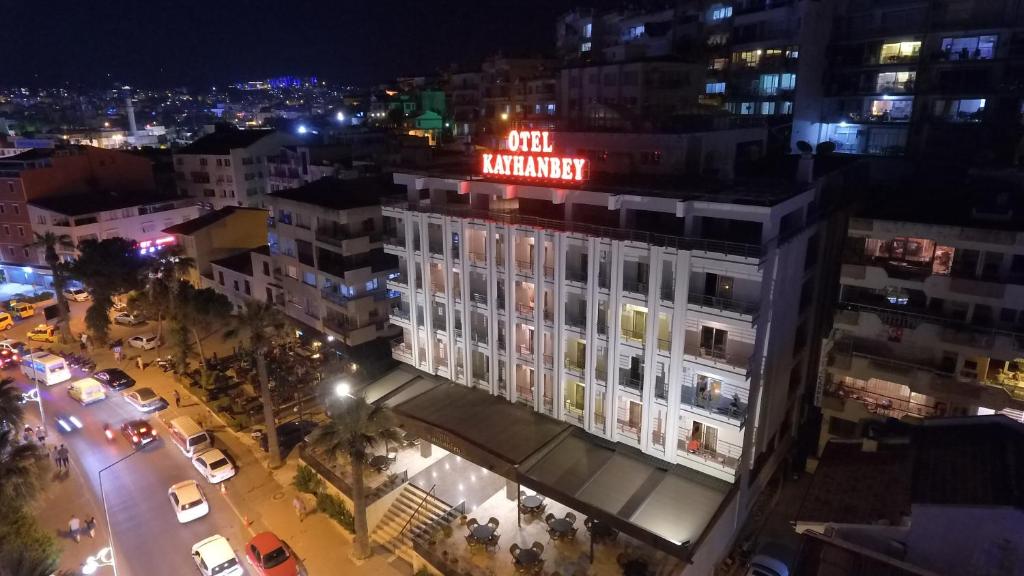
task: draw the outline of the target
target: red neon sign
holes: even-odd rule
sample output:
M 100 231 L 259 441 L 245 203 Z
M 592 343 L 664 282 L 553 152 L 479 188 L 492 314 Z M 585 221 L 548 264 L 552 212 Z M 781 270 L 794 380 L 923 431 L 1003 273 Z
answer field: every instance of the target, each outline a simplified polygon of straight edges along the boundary
M 589 169 L 589 161 L 584 158 L 561 156 L 554 154 L 550 133 L 546 131 L 523 131 L 510 131 L 506 139 L 507 151 L 482 153 L 482 175 L 517 178 L 578 182 L 586 179 Z

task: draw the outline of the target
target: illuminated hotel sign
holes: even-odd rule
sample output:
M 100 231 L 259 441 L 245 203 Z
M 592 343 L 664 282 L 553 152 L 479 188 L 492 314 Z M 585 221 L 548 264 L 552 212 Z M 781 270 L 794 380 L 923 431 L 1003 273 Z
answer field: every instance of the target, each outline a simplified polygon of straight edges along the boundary
M 507 150 L 482 153 L 482 173 L 486 176 L 570 182 L 581 182 L 587 178 L 589 171 L 589 161 L 585 158 L 568 157 L 555 154 L 551 140 L 551 134 L 547 131 L 524 131 L 510 131 L 506 140 Z

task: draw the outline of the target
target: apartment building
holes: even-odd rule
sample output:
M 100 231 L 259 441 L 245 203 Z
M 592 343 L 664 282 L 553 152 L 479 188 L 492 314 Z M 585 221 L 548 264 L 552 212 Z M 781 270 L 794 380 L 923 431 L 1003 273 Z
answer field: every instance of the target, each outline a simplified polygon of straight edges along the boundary
M 1012 0 L 970 0 L 955 2 L 851 2 L 844 6 L 841 18 L 837 18 L 828 54 L 828 72 L 819 116 L 811 132 L 800 136 L 808 142 L 833 141 L 839 152 L 885 156 L 909 155 L 942 163 L 968 163 L 977 159 L 1007 163 L 1020 153 L 1016 151 L 1023 132 L 1020 121 L 1022 101 L 1014 80 L 1024 73 L 1019 59 L 1024 47 L 1024 8 Z
M 850 220 L 842 261 L 839 295 L 833 330 L 825 343 L 819 400 L 823 416 L 820 447 L 831 437 L 860 437 L 872 423 L 890 418 L 913 420 L 943 416 L 983 415 L 999 412 L 1019 421 L 1024 419 L 1024 243 L 1020 176 L 1012 174 L 977 177 L 973 184 L 958 182 L 945 188 L 932 187 L 899 203 L 891 199 Z M 929 200 L 938 193 L 945 199 L 939 206 Z
M 225 125 L 218 125 L 214 132 L 200 138 L 191 144 L 174 153 L 174 165 L 179 190 L 182 195 L 198 199 L 206 209 L 216 210 L 228 206 L 262 207 L 262 197 L 269 191 L 269 171 L 266 161 L 266 156 L 278 154 L 283 145 L 291 143 L 292 136 L 271 130 L 241 130 Z
M 275 154 L 268 154 L 266 158 L 269 190 L 271 192 L 297 187 L 327 176 L 339 176 L 351 171 L 346 169 L 346 165 L 351 169 L 352 151 L 351 146 L 336 144 L 330 145 L 285 145 Z
M 3 268 L 10 278 L 23 264 L 43 264 L 39 254 L 24 246 L 34 240 L 34 220 L 30 217 L 28 203 L 42 199 L 83 194 L 141 193 L 152 192 L 155 188 L 152 164 L 149 160 L 127 153 L 85 146 L 63 146 L 58 148 L 44 148 L 32 149 L 0 159 L 0 262 L 11 265 Z
M 284 313 L 305 325 L 347 346 L 355 346 L 396 334 L 397 329 L 388 324 L 389 302 L 392 296 L 386 285 L 388 276 L 397 270 L 395 258 L 383 252 L 380 198 L 394 192 L 394 187 L 375 178 L 346 180 L 324 178 L 294 189 L 278 191 L 268 196 L 267 201 L 273 215 L 269 238 L 273 272 L 280 284 L 280 296 L 274 295 L 275 302 L 283 298 Z
M 228 206 L 163 229 L 162 233 L 174 238 L 174 243 L 181 247 L 185 255 L 193 260 L 194 266 L 190 273 L 188 280 L 196 287 L 204 286 L 204 278 L 213 279 L 211 262 L 266 245 L 268 235 L 268 215 L 266 209 Z
M 195 201 L 187 198 L 161 197 L 154 194 L 115 194 L 94 192 L 88 194 L 43 198 L 29 202 L 28 209 L 34 232 L 43 235 L 51 232 L 59 236 L 66 236 L 75 244 L 88 239 L 99 240 L 116 237 L 125 238 L 136 242 L 143 253 L 151 253 L 175 243 L 175 238 L 163 232 L 165 228 L 199 217 L 200 210 Z M 58 254 L 63 258 L 70 258 L 76 254 L 76 250 L 58 247 Z M 45 257 L 40 247 L 37 257 L 42 262 Z
M 712 500 L 718 521 L 679 519 L 687 540 L 702 541 L 693 558 L 693 574 L 709 574 L 747 514 L 749 504 L 775 468 L 802 417 L 800 396 L 816 367 L 815 321 L 822 268 L 816 263 L 824 241 L 818 218 L 827 179 L 747 187 L 701 183 L 607 185 L 600 173 L 569 189 L 554 182 L 476 176 L 469 167 L 464 176 L 400 170 L 393 177 L 407 192 L 384 204 L 385 252 L 398 257 L 398 272 L 387 285 L 399 294 L 390 319 L 402 332 L 393 345 L 393 357 L 421 370 L 572 425 L 602 441 L 658 459 L 664 466 L 737 488 Z
M 481 106 L 479 129 L 488 134 L 501 136 L 513 125 L 519 122 L 548 119 L 558 110 L 549 106 L 554 103 L 554 80 L 557 75 L 556 60 L 541 58 L 512 58 L 498 55 L 485 59 L 481 65 L 479 102 Z M 543 106 L 538 113 L 537 105 Z

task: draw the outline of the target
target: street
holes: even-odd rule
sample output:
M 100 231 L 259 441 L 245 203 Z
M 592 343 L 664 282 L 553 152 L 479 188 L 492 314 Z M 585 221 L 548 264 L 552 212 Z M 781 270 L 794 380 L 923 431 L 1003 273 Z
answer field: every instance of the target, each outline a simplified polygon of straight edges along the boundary
M 73 369 L 73 377 L 68 382 L 41 388 L 49 445 L 65 444 L 70 449 L 72 465 L 70 474 L 82 478 L 98 502 L 105 495 L 113 541 L 118 576 L 144 574 L 178 576 L 197 572 L 190 551 L 193 544 L 214 533 L 226 536 L 244 564 L 241 551 L 250 534 L 234 511 L 225 494 L 204 479 L 168 437 L 167 427 L 159 420 L 181 413 L 173 407 L 153 414 L 143 414 L 123 400 L 120 392 L 108 392 L 107 399 L 84 407 L 65 393 L 69 383 L 89 375 Z M 188 479 L 198 480 L 209 502 L 210 514 L 183 526 L 178 523 L 167 494 L 170 485 Z M 122 422 L 142 417 L 148 420 L 157 428 L 159 438 L 134 454 L 131 445 L 119 432 Z M 77 416 L 85 427 L 66 433 L 54 424 L 56 413 Z M 257 474 L 256 463 L 242 458 L 240 475 L 226 482 L 226 488 L 244 481 L 243 474 Z M 24 340 L 24 335 L 35 323 L 31 317 L 4 334 L 7 338 Z M 112 337 L 119 337 L 151 331 L 156 327 L 144 325 L 132 328 L 112 327 Z M 124 362 L 122 367 L 138 380 L 136 387 L 153 385 Z M 27 390 L 30 386 L 29 381 L 13 368 L 6 372 Z M 107 440 L 102 430 L 106 422 L 115 432 L 114 440 Z M 72 303 L 72 311 L 78 316 L 89 303 Z M 32 423 L 39 419 L 30 404 L 27 411 Z M 107 524 L 100 508 L 96 513 L 97 522 Z M 127 456 L 124 460 L 103 472 L 101 493 L 100 471 Z M 129 356 L 134 356 L 135 350 L 125 349 Z M 159 549 L 159 562 L 152 554 Z M 160 371 L 154 367 L 149 370 L 154 375 Z M 100 363 L 97 369 L 110 367 Z M 90 513 L 82 510 L 79 516 Z

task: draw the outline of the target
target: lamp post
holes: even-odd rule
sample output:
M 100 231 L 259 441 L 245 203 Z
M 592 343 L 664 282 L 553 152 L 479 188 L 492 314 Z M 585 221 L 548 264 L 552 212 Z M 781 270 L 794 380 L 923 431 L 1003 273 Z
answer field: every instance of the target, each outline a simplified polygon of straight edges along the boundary
M 110 546 L 104 549 L 94 557 L 88 558 L 83 566 L 83 572 L 90 575 L 92 572 L 86 572 L 86 566 L 89 565 L 89 561 L 93 559 L 95 565 L 93 572 L 102 565 L 110 565 L 117 576 L 117 569 L 114 560 L 114 546 L 112 530 L 109 514 L 106 504 L 103 486 L 103 478 L 102 473 L 138 453 L 137 448 L 128 454 L 109 464 L 98 471 L 98 480 L 102 504 L 106 521 L 107 529 L 110 540 Z M 108 563 L 99 563 L 96 559 L 101 557 L 110 559 Z

